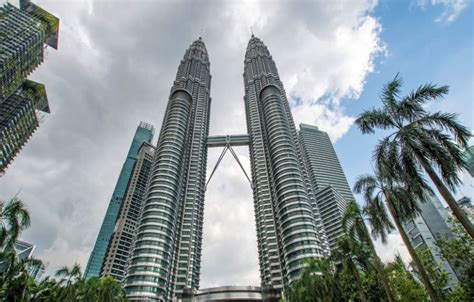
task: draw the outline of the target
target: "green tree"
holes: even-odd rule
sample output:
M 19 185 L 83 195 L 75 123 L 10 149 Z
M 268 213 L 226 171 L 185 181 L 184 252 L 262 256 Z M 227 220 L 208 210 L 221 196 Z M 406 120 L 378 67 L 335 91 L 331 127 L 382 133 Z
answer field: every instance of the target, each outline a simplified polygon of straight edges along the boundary
M 14 197 L 7 203 L 0 201 L 0 251 L 8 251 L 14 249 L 14 244 L 18 238 L 21 231 L 29 227 L 30 223 L 30 216 L 28 211 L 24 203 L 18 198 Z
M 80 265 L 76 263 L 72 268 L 65 266 L 56 271 L 55 276 L 60 278 L 58 282 L 58 298 L 67 301 L 72 301 L 77 294 L 78 289 L 79 289 L 84 281 L 82 277 L 82 273 L 81 270 Z
M 379 236 L 385 236 L 393 227 L 388 219 L 383 202 L 386 205 L 408 251 L 415 264 L 417 270 L 424 285 L 433 301 L 442 301 L 438 293 L 433 286 L 431 281 L 423 265 L 403 228 L 402 223 L 405 219 L 412 218 L 420 212 L 416 202 L 418 196 L 413 191 L 389 178 L 385 177 L 377 171 L 376 176 L 368 175 L 359 176 L 354 186 L 354 192 L 362 194 L 365 202 L 365 211 L 369 217 L 369 221 L 372 225 L 373 233 L 378 233 Z
M 473 239 L 474 237 L 474 227 L 465 214 L 460 208 L 451 192 L 455 190 L 461 182 L 458 173 L 466 167 L 461 150 L 467 148 L 467 142 L 472 136 L 469 130 L 458 122 L 456 114 L 438 112 L 432 113 L 427 111 L 424 107 L 429 101 L 440 99 L 449 93 L 448 86 L 438 86 L 431 84 L 423 85 L 405 97 L 400 97 L 400 91 L 402 84 L 402 79 L 398 75 L 383 88 L 380 97 L 383 107 L 379 109 L 366 110 L 357 118 L 356 123 L 363 134 L 374 133 L 376 129 L 393 132 L 381 140 L 374 150 L 374 156 L 378 170 L 382 172 L 382 166 L 391 170 L 389 174 L 394 175 L 403 175 L 404 181 L 426 186 L 421 167 L 426 172 L 457 218 Z
M 446 298 L 444 294 L 445 288 L 448 286 L 449 276 L 446 271 L 444 271 L 441 265 L 436 262 L 431 252 L 428 248 L 418 248 L 417 253 L 422 261 L 424 266 L 432 281 L 435 288 L 438 292 L 444 298 Z
M 393 293 L 391 292 L 387 277 L 384 270 L 384 266 L 381 260 L 377 254 L 375 250 L 374 244 L 369 234 L 368 230 L 364 221 L 363 214 L 360 210 L 359 207 L 355 201 L 351 201 L 348 205 L 343 216 L 342 223 L 344 230 L 353 241 L 359 240 L 367 245 L 372 256 L 374 260 L 374 265 L 376 269 L 385 292 L 388 301 L 390 302 L 394 301 L 393 297 Z M 386 239 L 385 236 L 382 238 L 385 243 Z
M 30 274 L 32 267 L 42 265 L 41 261 L 33 258 L 25 259 L 19 259 L 15 249 L 14 244 L 23 230 L 30 225 L 30 216 L 23 202 L 15 197 L 7 203 L 0 202 L 0 266 L 2 273 L 0 273 L 0 301 L 23 302 L 27 301 L 38 302 L 47 302 L 79 301 L 94 302 L 99 301 L 104 302 L 127 301 L 124 290 L 122 289 L 121 284 L 111 277 L 97 278 L 92 278 L 86 281 L 83 278 L 80 266 L 76 264 L 71 268 L 63 267 L 56 272 L 57 281 L 48 277 L 39 282 L 33 279 Z
M 285 290 L 285 300 L 289 302 L 323 302 L 342 301 L 341 297 L 341 289 L 333 262 L 328 259 L 312 259 L 306 262 L 306 266 L 298 280 L 294 281 L 292 285 Z
M 116 281 L 112 276 L 106 276 L 101 278 L 97 277 L 93 277 L 84 282 L 78 291 L 77 300 L 80 301 L 93 302 L 97 301 L 106 302 L 116 302 L 127 301 L 124 291 L 120 283 Z
M 457 270 L 462 272 L 462 276 L 459 278 L 460 283 L 458 285 L 448 296 L 450 301 L 474 301 L 474 239 L 471 238 L 460 224 L 460 223 L 452 219 L 451 224 L 451 231 L 452 237 L 444 237 L 436 241 L 436 244 L 439 249 L 440 254 L 442 258 L 450 263 Z
M 336 261 L 340 262 L 343 272 L 344 272 L 353 277 L 353 280 L 355 283 L 359 297 L 361 301 L 366 302 L 367 300 L 365 296 L 364 290 L 362 286 L 362 279 L 359 270 L 359 266 L 367 266 L 367 259 L 363 257 L 359 257 L 362 251 L 362 247 L 356 240 L 352 240 L 346 236 L 342 236 L 337 239 L 337 248 L 334 252 L 332 256 Z
M 420 284 L 416 280 L 413 276 L 407 269 L 401 258 L 398 255 L 395 259 L 395 261 L 387 264 L 387 273 L 389 277 L 390 283 L 394 291 L 397 300 L 401 302 L 410 302 L 414 301 L 421 302 L 429 301 L 426 292 Z
M 27 286 L 31 287 L 30 292 L 31 301 L 38 302 L 44 302 L 57 301 L 58 287 L 56 280 L 49 277 L 47 277 L 38 282 L 37 282 L 32 278 L 30 278 L 30 284 Z

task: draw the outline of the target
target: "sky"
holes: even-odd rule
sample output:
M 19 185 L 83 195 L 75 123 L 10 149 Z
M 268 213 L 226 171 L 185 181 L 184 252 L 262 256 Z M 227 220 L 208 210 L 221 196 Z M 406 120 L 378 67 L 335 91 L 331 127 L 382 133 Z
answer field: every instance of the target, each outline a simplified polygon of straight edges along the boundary
M 0 199 L 7 200 L 17 194 L 27 205 L 32 217 L 32 225 L 21 238 L 37 245 L 35 255 L 48 263 L 47 273 L 52 273 L 61 266 L 79 263 L 85 268 L 117 179 L 138 123 L 143 120 L 160 128 L 169 92 L 181 58 L 192 41 L 202 36 L 210 55 L 212 79 L 210 135 L 246 133 L 244 105 L 243 60 L 251 29 L 268 47 L 275 61 L 289 98 L 295 122 L 313 123 L 330 135 L 351 186 L 358 175 L 372 172 L 371 152 L 380 135 L 362 135 L 353 122 L 363 110 L 380 106 L 379 93 L 382 87 L 398 73 L 404 78 L 404 94 L 427 82 L 450 86 L 450 93 L 445 99 L 429 105 L 429 109 L 459 113 L 459 121 L 474 130 L 474 113 L 473 2 L 466 0 L 447 0 L 377 1 L 373 0 L 327 1 L 149 1 L 35 0 L 34 2 L 60 18 L 59 50 L 47 49 L 44 63 L 30 77 L 46 85 L 51 111 L 0 180 Z M 206 191 L 201 287 L 224 285 L 258 285 L 259 280 L 254 213 L 250 187 L 236 162 L 227 154 Z M 376 244 L 382 260 L 389 261 L 397 252 L 407 257 L 399 236 L 393 232 L 387 245 Z M 456 196 L 473 196 L 474 180 L 465 173 L 463 186 Z M 248 149 L 241 146 L 236 150 L 248 173 L 250 169 Z M 212 170 L 221 150 L 209 149 L 208 171 Z

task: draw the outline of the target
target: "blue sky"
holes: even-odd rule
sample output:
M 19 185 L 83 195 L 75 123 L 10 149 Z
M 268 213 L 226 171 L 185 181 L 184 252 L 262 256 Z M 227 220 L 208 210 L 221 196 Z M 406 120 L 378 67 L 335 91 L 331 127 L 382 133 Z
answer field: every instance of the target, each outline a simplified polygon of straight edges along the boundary
M 360 114 L 363 110 L 381 106 L 378 95 L 382 87 L 393 78 L 399 72 L 404 81 L 402 96 L 422 84 L 430 82 L 450 86 L 450 93 L 446 98 L 438 103 L 433 103 L 430 109 L 434 111 L 439 110 L 458 113 L 460 122 L 474 130 L 474 68 L 473 7 L 472 3 L 452 22 L 437 22 L 436 20 L 443 12 L 443 7 L 437 6 L 427 6 L 424 10 L 414 5 L 409 5 L 404 1 L 383 1 L 376 7 L 373 15 L 379 20 L 383 28 L 380 36 L 387 48 L 387 54 L 378 56 L 376 60 L 374 71 L 367 76 L 365 86 L 359 100 L 346 102 L 347 113 L 352 116 Z M 354 183 L 355 178 L 362 173 L 371 173 L 371 150 L 380 135 L 362 135 L 354 124 L 347 134 L 337 141 L 336 148 L 350 185 Z M 465 192 L 474 197 L 471 190 Z

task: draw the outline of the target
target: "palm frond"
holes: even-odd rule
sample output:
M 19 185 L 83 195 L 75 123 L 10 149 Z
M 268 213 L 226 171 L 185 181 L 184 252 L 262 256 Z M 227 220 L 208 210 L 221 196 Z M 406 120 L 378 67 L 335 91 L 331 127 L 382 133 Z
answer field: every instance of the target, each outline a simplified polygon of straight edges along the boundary
M 372 201 L 364 206 L 363 211 L 371 227 L 371 233 L 373 238 L 376 239 L 380 237 L 383 243 L 386 243 L 388 235 L 394 228 L 394 227 L 383 204 L 383 201 L 379 194 L 371 200 Z
M 449 133 L 453 136 L 455 141 L 459 144 L 461 148 L 467 148 L 469 139 L 473 136 L 468 128 L 459 123 L 457 114 L 453 113 L 436 112 L 434 113 L 428 114 L 412 123 L 417 127 L 425 129 L 431 129 L 438 128 Z
M 376 128 L 379 128 L 384 130 L 389 129 L 394 127 L 395 125 L 392 119 L 389 114 L 382 110 L 376 109 L 371 109 L 373 110 L 368 110 L 359 115 L 355 122 L 355 123 L 359 128 L 363 134 L 374 133 Z
M 397 103 L 397 99 L 399 96 L 400 91 L 403 81 L 401 76 L 397 73 L 394 79 L 383 87 L 382 92 L 380 97 L 384 105 L 388 108 L 390 112 L 396 112 L 398 107 Z

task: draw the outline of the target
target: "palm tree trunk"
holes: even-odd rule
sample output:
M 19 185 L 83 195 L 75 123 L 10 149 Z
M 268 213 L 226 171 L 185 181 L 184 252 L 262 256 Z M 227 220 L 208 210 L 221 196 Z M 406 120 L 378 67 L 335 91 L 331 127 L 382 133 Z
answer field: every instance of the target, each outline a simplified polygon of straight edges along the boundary
M 385 273 L 383 264 L 380 258 L 377 254 L 375 250 L 375 247 L 369 234 L 367 229 L 364 230 L 366 230 L 369 248 L 374 257 L 375 261 L 375 266 L 378 273 L 381 279 L 382 284 L 388 300 L 389 302 L 393 302 L 396 301 L 392 292 L 390 288 L 388 279 L 386 273 Z
M 473 225 L 468 218 L 464 211 L 460 208 L 455 199 L 451 193 L 436 173 L 430 165 L 425 161 L 421 161 L 423 167 L 437 188 L 439 192 L 447 203 L 452 211 L 454 215 L 460 222 L 466 230 L 471 237 L 474 238 L 474 229 Z
M 394 206 L 390 200 L 386 198 L 388 208 L 399 232 L 406 247 L 411 257 L 414 262 L 418 272 L 425 287 L 432 301 L 437 302 L 442 301 L 438 294 L 434 288 L 423 265 L 409 239 L 401 224 L 400 220 Z
M 359 274 L 356 267 L 354 266 L 352 270 L 353 275 L 356 282 L 356 286 L 360 297 L 362 302 L 367 302 L 363 289 L 361 283 L 360 275 Z

